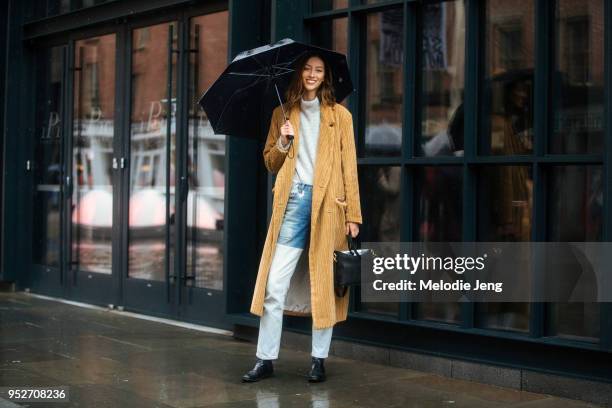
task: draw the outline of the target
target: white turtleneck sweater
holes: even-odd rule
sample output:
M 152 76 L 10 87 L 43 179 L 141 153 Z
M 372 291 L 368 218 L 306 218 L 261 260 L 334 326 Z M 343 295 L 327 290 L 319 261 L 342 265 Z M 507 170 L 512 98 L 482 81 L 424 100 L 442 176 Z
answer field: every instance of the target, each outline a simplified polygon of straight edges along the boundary
M 311 185 L 313 184 L 314 172 L 319 134 L 320 118 L 320 102 L 317 96 L 313 100 L 307 101 L 301 98 L 301 106 L 299 132 L 300 137 L 296 165 L 296 170 L 293 179 L 295 181 Z
M 309 101 L 301 99 L 300 123 L 299 128 L 299 141 L 298 154 L 296 164 L 296 170 L 294 174 L 293 181 L 313 185 L 314 171 L 316 159 L 319 134 L 320 120 L 320 102 L 317 96 L 313 100 Z M 281 142 L 279 137 L 279 149 L 284 150 Z

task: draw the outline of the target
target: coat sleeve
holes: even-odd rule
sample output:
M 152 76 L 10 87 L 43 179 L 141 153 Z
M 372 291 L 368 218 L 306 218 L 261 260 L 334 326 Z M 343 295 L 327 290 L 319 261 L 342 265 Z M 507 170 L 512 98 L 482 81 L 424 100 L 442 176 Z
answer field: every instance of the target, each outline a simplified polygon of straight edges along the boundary
M 356 150 L 352 116 L 350 112 L 346 111 L 341 122 L 341 149 L 342 171 L 347 203 L 346 214 L 346 221 L 355 223 L 362 224 L 362 220 L 358 179 Z
M 275 174 L 280 170 L 287 154 L 287 151 L 281 151 L 278 147 L 278 140 L 280 137 L 280 108 L 276 108 L 273 113 L 265 145 L 263 155 L 265 165 L 269 172 Z

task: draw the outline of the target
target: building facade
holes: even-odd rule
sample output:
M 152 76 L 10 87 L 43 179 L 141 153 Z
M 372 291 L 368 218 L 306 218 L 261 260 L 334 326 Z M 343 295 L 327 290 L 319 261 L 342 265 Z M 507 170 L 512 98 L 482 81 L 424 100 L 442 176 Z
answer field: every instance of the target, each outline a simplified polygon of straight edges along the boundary
M 258 327 L 258 320 L 248 312 L 270 213 L 272 177 L 267 174 L 261 158 L 262 142 L 215 135 L 203 111 L 194 103 L 238 52 L 287 37 L 346 52 L 356 89 L 343 103 L 353 112 L 364 223 L 359 237 L 364 241 L 610 241 L 612 237 L 612 129 L 612 70 L 609 50 L 612 37 L 612 0 L 459 0 L 447 1 L 375 0 L 89 1 L 83 0 L 9 1 L 1 11 L 7 32 L 1 67 L 3 146 L 1 280 L 14 283 L 21 290 L 224 328 Z M 350 318 L 333 331 L 338 339 L 434 356 L 609 382 L 612 378 L 612 305 L 605 303 L 365 303 L 355 289 L 351 294 Z M 287 318 L 287 329 L 307 333 L 311 323 L 299 318 Z M 253 131 L 264 134 L 269 124 L 253 123 Z M 584 275 L 584 287 L 595 284 Z

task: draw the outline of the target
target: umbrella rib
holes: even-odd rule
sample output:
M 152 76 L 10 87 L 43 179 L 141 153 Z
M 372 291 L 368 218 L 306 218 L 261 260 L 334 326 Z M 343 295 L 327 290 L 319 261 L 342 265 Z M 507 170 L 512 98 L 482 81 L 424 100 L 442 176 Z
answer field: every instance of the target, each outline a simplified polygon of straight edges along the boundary
M 267 74 L 263 74 L 247 73 L 231 72 L 226 73 L 232 75 L 245 76 L 249 76 L 264 77 L 268 77 L 271 75 Z
M 268 69 L 267 65 L 266 65 L 259 61 L 255 55 L 253 55 L 251 56 L 256 63 L 260 65 L 259 66 L 263 69 L 266 70 Z
M 307 50 L 305 50 L 303 51 L 297 55 L 290 61 L 289 61 L 284 64 L 290 65 L 294 63 L 294 62 L 300 58 L 306 53 L 307 53 Z
M 218 121 L 221 122 L 221 120 L 226 110 L 234 96 L 240 92 L 241 92 L 247 89 L 255 86 L 262 82 L 264 79 L 260 77 L 251 84 L 242 88 L 235 90 L 229 98 L 227 102 L 224 106 L 223 109 L 220 114 L 219 117 Z

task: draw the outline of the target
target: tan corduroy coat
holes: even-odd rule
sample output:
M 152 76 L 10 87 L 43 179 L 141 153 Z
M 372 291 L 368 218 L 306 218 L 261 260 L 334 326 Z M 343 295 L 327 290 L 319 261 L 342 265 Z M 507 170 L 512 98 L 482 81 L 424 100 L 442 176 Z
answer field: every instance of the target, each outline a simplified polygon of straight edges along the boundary
M 310 236 L 291 280 L 284 308 L 284 314 L 312 316 L 314 327 L 320 329 L 334 326 L 336 322 L 346 320 L 349 301 L 348 291 L 344 297 L 337 297 L 334 292 L 333 275 L 333 250 L 348 249 L 344 222 L 362 223 L 352 116 L 344 106 L 336 104 L 332 107 L 320 104 L 320 127 L 313 181 L 312 203 Z M 272 173 L 278 173 L 273 189 L 273 210 L 261 258 L 250 311 L 255 315 L 262 316 L 267 280 L 294 175 L 300 140 L 299 129 L 300 107 L 296 106 L 288 114 L 295 133 L 292 154 L 284 153 L 278 149 L 277 144 L 283 119 L 280 106 L 274 110 L 263 154 L 266 167 Z

